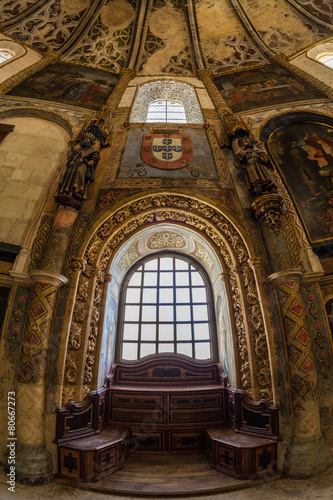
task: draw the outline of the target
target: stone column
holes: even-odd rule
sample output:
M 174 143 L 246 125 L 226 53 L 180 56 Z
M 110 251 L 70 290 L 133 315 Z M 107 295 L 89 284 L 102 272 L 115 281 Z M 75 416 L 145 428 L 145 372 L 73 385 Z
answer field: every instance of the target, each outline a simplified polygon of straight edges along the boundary
M 22 70 L 11 77 L 7 79 L 7 80 L 0 84 L 0 94 L 5 94 L 11 90 L 22 82 L 27 78 L 33 74 L 41 70 L 48 65 L 56 63 L 59 59 L 59 55 L 51 50 L 48 50 L 40 61 Z
M 333 89 L 313 76 L 301 69 L 289 62 L 288 57 L 284 54 L 278 54 L 272 57 L 272 61 L 305 82 L 307 84 L 311 86 L 326 96 L 331 100 L 333 100 Z
M 287 351 L 286 356 L 291 397 L 292 421 L 292 439 L 287 448 L 285 460 L 285 469 L 290 477 L 304 478 L 321 474 L 332 464 L 332 456 L 328 445 L 321 433 L 318 396 L 317 372 L 306 308 L 301 292 L 301 280 L 304 272 L 299 269 L 288 269 L 269 275 L 268 280 L 275 286 L 280 307 Z
M 136 74 L 135 70 L 124 68 L 122 68 L 120 72 L 120 78 L 102 109 L 103 110 L 107 109 L 108 112 L 111 113 L 111 118 L 116 114 L 116 110 L 125 91 L 127 87 L 129 82 L 134 78 Z
M 31 271 L 31 277 L 35 282 L 29 306 L 26 328 L 23 339 L 18 372 L 18 382 L 16 392 L 17 416 L 16 429 L 17 442 L 16 459 L 16 477 L 18 481 L 34 484 L 49 482 L 53 476 L 53 468 L 51 458 L 45 447 L 45 411 L 46 377 L 49 350 L 50 336 L 58 288 L 66 284 L 68 279 L 58 274 L 44 271 Z
M 27 321 L 22 343 L 18 375 L 18 381 L 16 393 L 17 407 L 17 435 L 16 476 L 18 481 L 34 484 L 49 482 L 53 476 L 53 467 L 51 457 L 45 446 L 45 416 L 47 373 L 53 322 L 56 308 L 56 302 L 59 288 L 67 284 L 69 280 L 61 274 L 70 238 L 78 213 L 74 208 L 59 206 L 46 248 L 42 264 L 42 270 L 31 271 L 30 276 L 34 282 L 34 286 L 28 309 Z

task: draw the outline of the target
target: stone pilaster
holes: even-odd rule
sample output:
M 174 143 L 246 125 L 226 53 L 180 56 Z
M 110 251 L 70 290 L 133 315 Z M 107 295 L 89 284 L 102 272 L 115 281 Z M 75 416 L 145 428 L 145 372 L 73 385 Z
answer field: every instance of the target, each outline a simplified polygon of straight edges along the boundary
M 268 280 L 275 286 L 280 308 L 285 339 L 287 364 L 290 389 L 292 416 L 292 438 L 287 449 L 285 461 L 285 469 L 289 476 L 298 478 L 314 476 L 325 471 L 333 461 L 328 444 L 321 434 L 318 395 L 318 378 L 309 322 L 305 303 L 301 291 L 301 279 L 303 275 L 303 271 L 299 269 L 288 269 L 268 276 Z

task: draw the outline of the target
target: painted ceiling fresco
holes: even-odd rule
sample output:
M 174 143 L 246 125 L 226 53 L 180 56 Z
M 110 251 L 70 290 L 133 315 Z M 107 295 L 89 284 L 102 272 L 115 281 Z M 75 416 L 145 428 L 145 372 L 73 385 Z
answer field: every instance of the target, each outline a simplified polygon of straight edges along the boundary
M 268 62 L 270 57 L 277 53 L 293 54 L 327 37 L 332 33 L 333 13 L 333 0 L 47 0 L 1 0 L 0 21 L 3 33 L 43 53 L 50 49 L 60 54 L 62 61 L 91 67 L 117 73 L 124 67 L 131 67 L 142 75 L 166 74 L 193 75 L 197 69 L 207 68 L 218 74 L 260 66 Z

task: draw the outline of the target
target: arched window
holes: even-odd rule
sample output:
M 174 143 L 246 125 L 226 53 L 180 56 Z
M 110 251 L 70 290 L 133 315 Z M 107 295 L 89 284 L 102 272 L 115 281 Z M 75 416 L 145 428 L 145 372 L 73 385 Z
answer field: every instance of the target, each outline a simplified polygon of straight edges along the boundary
M 15 54 L 12 53 L 5 49 L 1 49 L 0 47 L 0 64 L 6 61 L 14 56 Z
M 120 318 L 118 332 L 118 358 L 123 361 L 135 361 L 149 355 L 167 354 L 184 355 L 197 360 L 212 360 L 215 349 L 216 328 L 214 320 L 212 293 L 210 282 L 204 271 L 190 258 L 176 254 L 161 254 L 141 260 L 126 275 L 122 289 L 120 305 Z
M 186 123 L 187 121 L 184 106 L 180 102 L 168 100 L 157 100 L 150 103 L 148 108 L 148 112 L 146 122 L 153 123 L 161 122 L 166 123 Z
M 329 53 L 331 54 L 322 55 L 318 57 L 318 61 L 333 69 L 333 53 Z

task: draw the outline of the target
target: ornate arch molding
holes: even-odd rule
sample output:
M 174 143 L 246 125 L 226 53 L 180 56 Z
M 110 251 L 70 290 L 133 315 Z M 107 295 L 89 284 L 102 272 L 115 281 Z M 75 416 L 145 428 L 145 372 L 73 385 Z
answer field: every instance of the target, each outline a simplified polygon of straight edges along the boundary
M 64 115 L 53 110 L 42 108 L 44 107 L 32 106 L 25 105 L 23 106 L 16 106 L 5 108 L 0 110 L 0 118 L 23 117 L 37 118 L 46 120 L 54 123 L 60 126 L 72 137 L 78 132 L 77 128 L 71 120 L 70 120 Z
M 65 357 L 63 387 L 63 404 L 69 399 L 81 399 L 90 390 L 95 389 L 94 384 L 96 377 L 95 361 L 98 351 L 101 309 L 104 289 L 111 276 L 108 273 L 113 257 L 119 249 L 131 236 L 152 225 L 169 224 L 188 226 L 207 240 L 221 260 L 224 271 L 224 278 L 233 303 L 231 315 L 237 342 L 240 372 L 239 385 L 252 398 L 262 397 L 272 401 L 272 378 L 274 387 L 276 382 L 273 348 L 266 333 L 269 327 L 267 320 L 268 314 L 263 314 L 262 305 L 264 301 L 254 275 L 254 261 L 251 257 L 245 238 L 231 221 L 219 210 L 208 204 L 185 195 L 164 193 L 148 195 L 135 200 L 109 214 L 106 219 L 95 227 L 88 242 L 82 251 L 81 258 L 75 259 L 72 285 L 75 291 L 72 304 L 67 312 L 68 344 L 64 347 Z

